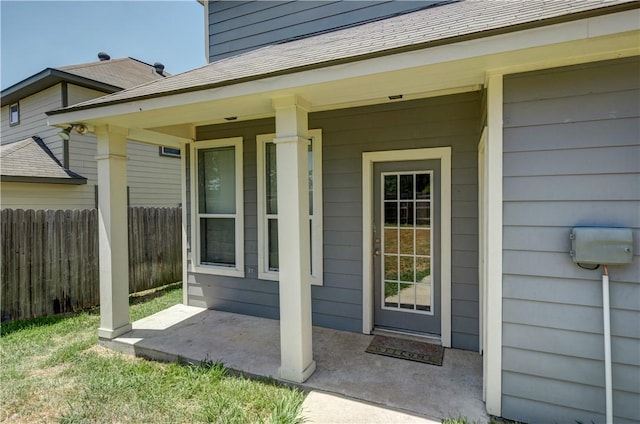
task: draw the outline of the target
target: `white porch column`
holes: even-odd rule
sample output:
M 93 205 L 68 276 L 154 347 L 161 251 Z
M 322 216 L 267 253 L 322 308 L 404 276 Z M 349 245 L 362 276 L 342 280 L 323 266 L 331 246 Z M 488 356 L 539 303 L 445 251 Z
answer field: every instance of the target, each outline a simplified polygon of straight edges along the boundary
M 131 330 L 129 315 L 128 229 L 127 206 L 127 155 L 126 129 L 104 126 L 95 128 L 97 139 L 98 207 L 100 275 L 100 327 L 97 334 L 102 338 L 112 339 Z
M 486 334 L 484 335 L 486 340 L 483 362 L 487 412 L 497 416 L 501 416 L 502 376 L 502 251 L 503 224 L 502 220 L 503 196 L 503 75 L 488 75 L 486 84 L 487 94 L 487 136 L 485 148 L 485 172 L 486 180 L 484 181 L 486 210 L 484 215 L 486 232 L 485 255 L 486 260 L 484 273 L 486 278 L 485 285 Z
M 310 265 L 310 249 L 308 184 L 308 116 L 309 106 L 306 101 L 295 96 L 289 96 L 273 99 L 273 106 L 276 112 L 276 133 L 277 183 L 279 263 L 280 336 L 281 342 L 281 358 L 280 377 L 285 380 L 302 383 L 315 371 L 316 364 L 313 359 L 312 344 Z

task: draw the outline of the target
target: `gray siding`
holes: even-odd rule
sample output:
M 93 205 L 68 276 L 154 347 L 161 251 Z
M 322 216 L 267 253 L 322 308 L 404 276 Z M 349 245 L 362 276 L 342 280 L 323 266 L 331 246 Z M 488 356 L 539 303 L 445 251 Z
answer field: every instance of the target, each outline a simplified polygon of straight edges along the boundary
M 615 422 L 623 423 L 640 421 L 640 228 L 640 61 L 636 58 L 516 75 L 504 79 L 504 122 L 503 385 L 503 416 L 527 422 L 604 422 L 605 402 L 601 272 L 580 269 L 570 261 L 568 235 L 571 227 L 582 225 L 634 227 L 635 256 L 633 265 L 610 267 L 611 317 Z
M 480 93 L 468 93 L 460 95 L 310 114 L 309 127 L 323 130 L 324 265 L 323 286 L 312 286 L 313 324 L 321 326 L 356 332 L 362 330 L 362 153 L 368 151 L 448 146 L 452 147 L 452 217 L 453 234 L 452 271 L 453 347 L 475 350 L 478 348 L 477 159 L 477 144 L 479 137 Z M 278 288 L 275 282 L 191 274 L 189 278 L 190 303 L 235 312 L 278 318 Z M 238 136 L 244 136 L 245 204 L 245 265 L 249 268 L 257 268 L 256 171 L 255 134 L 274 132 L 272 119 L 254 122 L 229 124 L 198 128 L 197 140 Z
M 210 62 L 251 50 L 259 47 L 313 34 L 423 8 L 437 2 L 433 1 L 210 1 L 208 5 L 209 23 L 209 58 Z

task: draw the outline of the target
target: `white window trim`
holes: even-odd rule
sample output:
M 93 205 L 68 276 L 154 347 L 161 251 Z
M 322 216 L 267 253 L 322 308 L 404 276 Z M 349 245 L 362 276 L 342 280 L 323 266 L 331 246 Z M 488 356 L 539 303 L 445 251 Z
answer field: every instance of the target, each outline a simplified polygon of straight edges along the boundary
M 313 168 L 314 172 L 313 189 L 313 207 L 314 212 L 311 225 L 312 231 L 311 237 L 313 249 L 313 256 L 311 260 L 313 273 L 310 277 L 312 285 L 322 286 L 323 282 L 323 220 L 322 155 L 322 131 L 319 129 L 309 130 L 309 135 L 313 140 Z M 261 134 L 256 136 L 257 148 L 257 190 L 258 252 L 258 278 L 264 280 L 279 281 L 279 272 L 269 270 L 267 258 L 268 252 L 268 231 L 266 211 L 266 180 L 264 176 L 265 168 L 265 152 L 264 145 L 274 140 L 276 134 Z
M 244 190 L 243 175 L 243 137 L 238 137 L 221 139 L 198 141 L 191 144 L 191 167 L 190 171 L 191 177 L 191 215 L 192 219 L 191 242 L 194 247 L 193 258 L 193 272 L 238 277 L 245 277 L 244 264 L 244 201 L 243 194 Z M 235 247 L 236 266 L 234 268 L 204 264 L 200 264 L 200 222 L 198 210 L 198 150 L 212 148 L 235 146 L 236 188 L 236 215 L 229 215 L 235 218 L 235 236 L 236 240 Z
M 10 126 L 15 126 L 20 124 L 20 106 L 18 102 L 14 103 L 9 106 L 9 122 Z M 12 120 L 12 110 L 15 106 L 17 113 L 17 120 Z

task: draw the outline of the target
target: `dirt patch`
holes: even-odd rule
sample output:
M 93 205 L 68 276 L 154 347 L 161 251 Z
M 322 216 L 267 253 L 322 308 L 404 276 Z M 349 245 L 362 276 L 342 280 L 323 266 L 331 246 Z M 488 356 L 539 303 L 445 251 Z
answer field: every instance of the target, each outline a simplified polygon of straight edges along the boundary
M 112 358 L 116 357 L 124 359 L 133 362 L 143 360 L 134 356 L 121 353 L 98 344 L 96 344 L 80 353 L 83 355 L 87 355 L 91 354 L 103 358 Z

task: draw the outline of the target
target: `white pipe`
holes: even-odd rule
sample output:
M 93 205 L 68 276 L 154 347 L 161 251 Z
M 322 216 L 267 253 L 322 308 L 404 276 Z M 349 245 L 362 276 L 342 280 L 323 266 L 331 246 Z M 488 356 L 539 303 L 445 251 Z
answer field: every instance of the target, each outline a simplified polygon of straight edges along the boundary
M 610 301 L 609 296 L 609 280 L 607 267 L 605 264 L 604 269 L 604 273 L 602 277 L 603 305 L 604 337 L 604 349 L 605 371 L 605 383 L 606 405 L 606 424 L 613 424 L 612 386 L 611 340 L 610 325 L 610 310 L 609 305 Z

